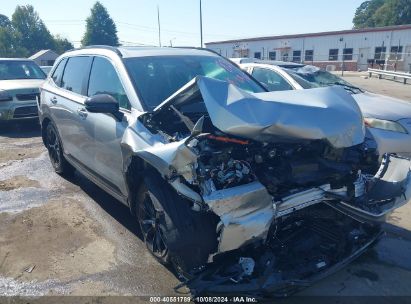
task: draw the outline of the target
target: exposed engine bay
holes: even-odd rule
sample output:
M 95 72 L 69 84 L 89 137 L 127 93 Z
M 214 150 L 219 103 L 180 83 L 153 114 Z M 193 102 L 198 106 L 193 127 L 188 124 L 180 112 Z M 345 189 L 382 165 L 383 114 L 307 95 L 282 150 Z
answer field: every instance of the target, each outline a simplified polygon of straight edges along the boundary
M 254 143 L 222 136 L 206 135 L 196 146 L 199 157 L 197 175 L 202 188 L 202 194 L 206 195 L 215 190 L 220 190 L 249 183 L 258 180 L 264 185 L 272 196 L 279 199 L 300 189 L 305 189 L 329 183 L 332 189 L 340 189 L 346 185 L 349 197 L 355 197 L 360 195 L 355 192 L 354 183 L 362 173 L 375 173 L 377 169 L 377 158 L 374 151 L 369 149 L 363 144 L 349 148 L 335 149 L 320 141 L 303 144 L 284 144 Z
M 199 292 L 244 292 L 248 294 L 265 293 L 286 295 L 288 286 L 304 286 L 311 278 L 341 266 L 353 259 L 379 237 L 379 224 L 389 212 L 407 202 L 411 194 L 410 160 L 393 155 L 386 155 L 380 165 L 375 146 L 364 139 L 362 116 L 351 96 L 342 90 L 326 88 L 312 91 L 306 100 L 318 100 L 308 105 L 301 117 L 294 102 L 305 95 L 304 91 L 294 98 L 282 92 L 250 94 L 238 91 L 233 85 L 203 78 L 188 84 L 158 107 L 155 111 L 140 117 L 140 121 L 148 130 L 162 139 L 163 145 L 136 153 L 150 163 L 197 212 L 211 213 L 220 217 L 213 236 L 218 244 L 214 251 L 208 252 L 208 259 L 197 265 L 191 273 L 198 273 L 187 284 Z M 284 108 L 288 109 L 288 114 L 268 115 Z M 300 121 L 305 114 L 315 115 L 319 113 L 315 118 Z

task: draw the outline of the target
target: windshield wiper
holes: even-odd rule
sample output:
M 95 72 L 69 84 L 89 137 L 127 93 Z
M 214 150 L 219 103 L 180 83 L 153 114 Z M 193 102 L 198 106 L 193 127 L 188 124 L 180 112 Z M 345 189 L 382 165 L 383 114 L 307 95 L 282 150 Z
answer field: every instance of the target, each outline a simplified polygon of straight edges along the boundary
M 335 85 L 342 86 L 350 91 L 355 94 L 356 93 L 358 92 L 355 91 L 353 90 L 358 90 L 359 92 L 364 93 L 364 89 L 363 91 L 361 88 L 351 85 L 347 83 L 337 82 L 333 82 L 335 83 L 329 83 L 329 85 Z

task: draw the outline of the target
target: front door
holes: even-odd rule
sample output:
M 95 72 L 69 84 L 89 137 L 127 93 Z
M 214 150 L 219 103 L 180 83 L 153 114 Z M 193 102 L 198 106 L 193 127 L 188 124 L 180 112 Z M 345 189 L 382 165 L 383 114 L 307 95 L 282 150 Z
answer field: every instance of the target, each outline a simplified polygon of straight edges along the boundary
M 113 65 L 107 58 L 101 57 L 95 57 L 92 64 L 89 81 L 87 95 L 90 97 L 99 94 L 108 94 L 112 96 L 119 102 L 120 110 L 124 115 L 123 119 L 119 119 L 110 114 L 94 113 L 87 112 L 87 117 L 84 118 L 85 138 L 91 139 L 85 152 L 92 156 L 93 170 L 102 180 L 112 188 L 124 196 L 126 192 L 123 174 L 123 161 L 121 147 L 121 142 L 124 132 L 128 125 L 127 118 L 129 114 L 130 106 L 128 99 L 121 81 Z

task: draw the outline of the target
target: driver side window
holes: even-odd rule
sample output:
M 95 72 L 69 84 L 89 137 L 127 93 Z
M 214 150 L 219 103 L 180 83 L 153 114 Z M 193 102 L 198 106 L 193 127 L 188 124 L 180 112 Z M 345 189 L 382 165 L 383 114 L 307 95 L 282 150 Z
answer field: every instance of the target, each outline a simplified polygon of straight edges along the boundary
M 119 102 L 119 107 L 121 108 L 130 110 L 131 106 L 128 99 L 122 84 L 120 80 L 116 71 L 111 63 L 107 59 L 99 57 L 95 57 L 92 65 L 89 82 L 88 91 L 88 96 L 90 97 L 99 94 L 109 94 Z
M 255 78 L 260 82 L 270 91 L 280 91 L 291 90 L 293 89 L 291 85 L 281 76 L 275 72 L 271 70 L 263 68 L 254 67 L 252 72 L 252 76 Z

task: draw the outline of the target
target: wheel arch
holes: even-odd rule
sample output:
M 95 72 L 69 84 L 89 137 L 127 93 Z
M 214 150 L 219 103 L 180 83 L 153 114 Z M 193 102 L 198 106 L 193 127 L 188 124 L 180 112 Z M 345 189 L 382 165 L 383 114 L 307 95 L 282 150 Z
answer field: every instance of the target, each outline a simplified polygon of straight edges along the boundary
M 144 173 L 148 168 L 152 168 L 155 170 L 149 163 L 134 152 L 130 146 L 123 144 L 122 143 L 123 164 L 123 173 L 126 184 L 128 200 L 128 204 L 131 212 L 134 216 L 136 214 L 137 198 L 138 189 L 143 181 L 144 177 Z

